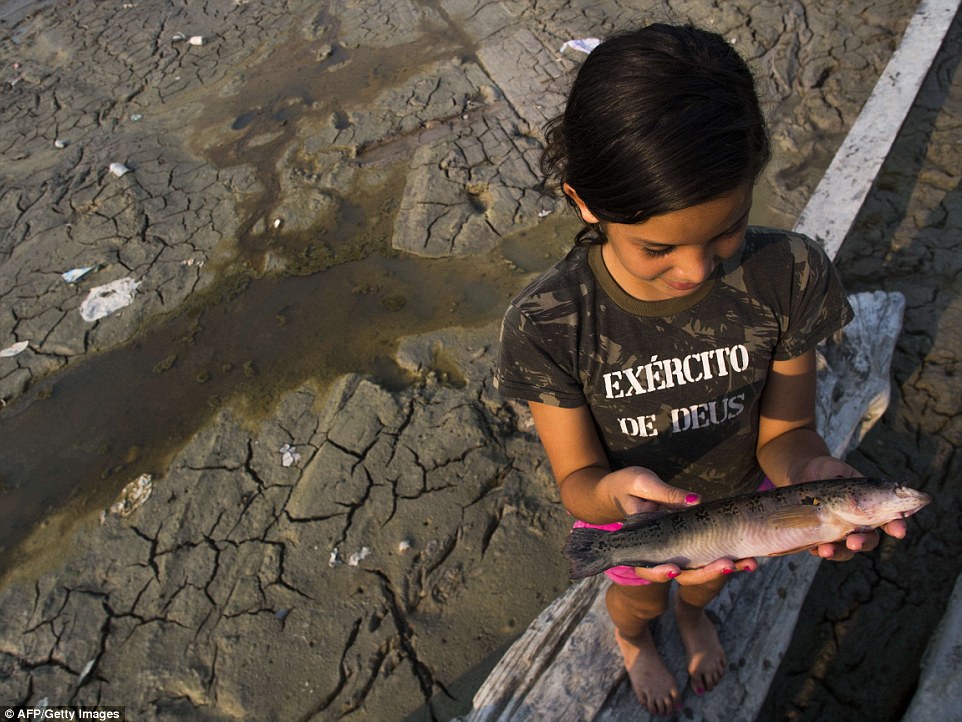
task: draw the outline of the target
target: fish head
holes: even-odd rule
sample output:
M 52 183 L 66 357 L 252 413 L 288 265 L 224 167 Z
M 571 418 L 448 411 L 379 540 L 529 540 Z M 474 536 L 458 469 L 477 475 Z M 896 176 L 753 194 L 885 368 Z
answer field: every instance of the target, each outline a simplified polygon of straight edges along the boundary
M 834 515 L 845 521 L 858 526 L 875 528 L 895 519 L 907 517 L 915 513 L 932 501 L 932 496 L 906 486 L 900 482 L 875 479 L 852 479 L 829 499 L 825 500 L 825 504 Z

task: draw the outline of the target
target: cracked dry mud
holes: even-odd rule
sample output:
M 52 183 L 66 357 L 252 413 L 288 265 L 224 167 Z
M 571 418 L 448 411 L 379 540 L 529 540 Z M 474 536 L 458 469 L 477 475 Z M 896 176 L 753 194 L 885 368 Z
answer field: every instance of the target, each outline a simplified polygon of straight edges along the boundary
M 765 93 L 777 154 L 756 196 L 761 221 L 790 226 L 870 91 L 916 6 L 910 1 L 832 3 L 669 2 L 655 10 L 627 2 L 397 1 L 377 3 L 117 2 L 28 3 L 6 0 L 0 11 L 0 348 L 29 340 L 26 352 L 0 360 L 0 429 L 34 418 L 73 425 L 78 437 L 17 464 L 1 460 L 0 513 L 30 519 L 26 503 L 45 455 L 75 462 L 77 474 L 53 473 L 72 506 L 36 502 L 44 521 L 10 553 L 0 592 L 0 703 L 123 704 L 137 719 L 446 719 L 462 710 L 499 653 L 567 583 L 559 552 L 567 522 L 524 410 L 497 398 L 489 385 L 500 312 L 509 295 L 571 238 L 559 201 L 540 192 L 537 165 L 543 123 L 557 108 L 577 53 L 557 51 L 563 42 L 651 19 L 690 19 L 720 31 L 752 59 Z M 850 565 L 822 569 L 768 707 L 794 719 L 897 718 L 912 692 L 918 660 L 958 572 L 959 389 L 958 385 L 959 167 L 956 27 L 838 264 L 852 289 L 901 289 L 910 299 L 896 363 L 893 407 L 854 460 L 869 473 L 907 472 L 941 497 L 934 511 L 913 521 L 910 539 Z M 96 370 L 126 368 L 146 353 L 159 407 L 179 409 L 175 425 L 145 425 L 141 441 L 84 440 L 98 405 L 69 414 L 57 405 L 77 386 L 104 392 L 122 381 L 133 402 L 99 411 L 118 427 L 140 423 L 137 375 Z M 77 311 L 89 289 L 129 275 L 142 283 L 132 305 L 91 325 Z M 153 496 L 129 517 L 99 523 L 94 505 L 145 469 L 156 473 Z M 63 270 L 98 265 L 74 286 L 61 281 Z M 301 458 L 285 468 L 279 449 L 292 444 Z M 120 178 L 107 171 L 113 161 L 133 169 Z

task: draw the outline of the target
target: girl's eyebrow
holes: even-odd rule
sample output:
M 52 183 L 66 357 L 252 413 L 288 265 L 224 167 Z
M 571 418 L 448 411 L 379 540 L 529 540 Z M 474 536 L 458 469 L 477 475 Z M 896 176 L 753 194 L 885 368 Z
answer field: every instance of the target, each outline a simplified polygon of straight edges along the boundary
M 711 240 L 727 234 L 731 232 L 743 223 L 749 215 L 751 211 L 751 203 L 743 214 L 730 226 L 715 236 L 713 236 Z M 654 249 L 667 248 L 673 247 L 677 244 L 668 244 L 646 240 L 647 239 L 639 238 L 634 242 L 646 244 Z

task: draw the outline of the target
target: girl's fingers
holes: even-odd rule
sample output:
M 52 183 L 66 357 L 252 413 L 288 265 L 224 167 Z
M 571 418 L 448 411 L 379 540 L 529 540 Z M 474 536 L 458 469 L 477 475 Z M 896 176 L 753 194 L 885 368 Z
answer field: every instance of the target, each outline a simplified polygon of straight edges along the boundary
M 636 474 L 631 487 L 631 493 L 635 496 L 665 506 L 676 508 L 682 508 L 696 504 L 700 502 L 700 496 L 696 493 L 667 484 L 651 472 L 641 471 Z
M 846 548 L 853 552 L 863 552 L 870 551 L 878 545 L 879 541 L 879 537 L 878 532 L 873 532 L 853 534 L 849 535 L 845 541 Z
M 881 527 L 884 532 L 890 536 L 899 539 L 904 538 L 907 532 L 907 526 L 904 519 L 897 519 L 887 523 Z
M 635 573 L 641 578 L 654 583 L 665 583 L 678 577 L 683 571 L 676 565 L 672 564 L 661 564 L 651 568 L 641 567 L 635 568 Z
M 676 577 L 676 581 L 680 584 L 685 585 L 698 585 L 705 584 L 736 573 L 739 571 L 739 565 L 733 560 L 724 558 L 715 561 L 704 567 L 696 569 L 683 571 Z
M 655 583 L 664 583 L 674 580 L 683 585 L 696 585 L 715 580 L 721 577 L 740 572 L 755 572 L 759 565 L 754 557 L 738 560 L 720 559 L 702 568 L 690 570 L 683 570 L 675 564 L 664 564 L 649 568 L 641 567 L 635 568 L 635 572 L 639 577 Z

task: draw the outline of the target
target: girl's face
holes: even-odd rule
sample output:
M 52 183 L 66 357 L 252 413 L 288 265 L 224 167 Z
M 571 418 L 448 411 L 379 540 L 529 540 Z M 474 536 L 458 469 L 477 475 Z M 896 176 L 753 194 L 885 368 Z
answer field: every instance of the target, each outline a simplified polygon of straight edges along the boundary
M 735 254 L 742 245 L 747 227 L 752 200 L 751 186 L 747 185 L 732 192 L 695 206 L 653 217 L 640 224 L 601 223 L 584 204 L 573 189 L 566 184 L 563 189 L 577 204 L 584 220 L 589 223 L 600 223 L 608 241 L 602 246 L 602 255 L 609 272 L 626 292 L 642 301 L 657 301 L 681 297 L 694 293 L 709 279 L 719 263 Z

